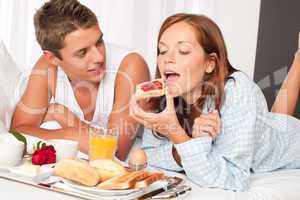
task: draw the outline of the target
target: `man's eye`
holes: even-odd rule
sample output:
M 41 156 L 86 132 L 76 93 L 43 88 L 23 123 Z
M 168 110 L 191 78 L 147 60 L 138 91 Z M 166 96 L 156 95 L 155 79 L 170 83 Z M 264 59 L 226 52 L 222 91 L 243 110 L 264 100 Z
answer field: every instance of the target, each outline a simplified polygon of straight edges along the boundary
M 84 57 L 86 54 L 86 50 L 82 50 L 78 52 L 77 56 L 80 57 Z
M 96 44 L 97 46 L 102 45 L 104 41 L 103 40 L 102 38 L 98 40 Z

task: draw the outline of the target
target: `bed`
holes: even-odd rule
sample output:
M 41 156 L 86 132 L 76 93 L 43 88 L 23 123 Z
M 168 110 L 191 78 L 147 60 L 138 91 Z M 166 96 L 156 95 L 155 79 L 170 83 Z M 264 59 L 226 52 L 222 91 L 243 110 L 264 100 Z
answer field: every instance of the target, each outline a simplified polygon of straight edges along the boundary
M 258 174 L 253 174 L 251 177 L 251 182 L 249 190 L 246 192 L 236 192 L 217 189 L 201 188 L 191 183 L 193 186 L 193 191 L 185 196 L 189 199 L 204 199 L 215 200 L 219 199 L 226 200 L 300 200 L 300 169 L 296 170 L 292 170 L 278 171 L 270 173 Z M 18 99 L 17 96 L 24 87 L 24 77 L 18 69 L 13 60 L 7 51 L 2 41 L 0 41 L 0 90 L 1 88 L 0 97 L 0 134 L 7 132 L 10 123 L 13 107 Z M 139 139 L 134 143 L 135 147 L 139 146 L 140 141 Z

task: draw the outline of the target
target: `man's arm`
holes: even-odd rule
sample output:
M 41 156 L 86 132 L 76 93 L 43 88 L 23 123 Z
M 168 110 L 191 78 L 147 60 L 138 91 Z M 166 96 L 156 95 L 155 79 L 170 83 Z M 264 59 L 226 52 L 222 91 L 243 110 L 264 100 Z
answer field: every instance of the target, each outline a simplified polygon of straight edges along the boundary
M 11 129 L 34 136 L 45 139 L 52 139 L 56 138 L 69 139 L 80 141 L 80 149 L 86 152 L 88 148 L 88 135 L 85 126 L 64 127 L 64 125 L 62 129 L 52 130 L 48 130 L 39 127 L 46 120 L 49 106 L 50 99 L 55 90 L 56 76 L 56 67 L 50 64 L 45 58 L 41 57 L 36 64 L 33 69 L 29 78 L 28 84 L 24 93 L 16 107 L 13 117 L 11 125 Z
M 51 92 L 50 90 L 49 83 L 53 73 L 55 72 L 55 68 L 48 62 L 44 58 L 40 58 L 36 64 L 31 72 L 26 89 L 20 100 L 17 105 L 12 120 L 11 129 L 16 129 L 20 126 L 27 125 L 37 127 L 42 123 L 46 113 L 51 96 Z
M 119 68 L 115 83 L 115 92 L 113 108 L 112 112 L 109 118 L 109 127 L 116 128 L 119 132 L 119 138 L 117 156 L 120 160 L 125 160 L 130 149 L 134 141 L 139 125 L 134 119 L 130 117 L 129 112 L 129 103 L 132 95 L 134 94 L 136 85 L 142 82 L 148 81 L 150 78 L 148 67 L 146 63 L 143 58 L 139 55 L 135 53 L 131 53 L 124 58 Z

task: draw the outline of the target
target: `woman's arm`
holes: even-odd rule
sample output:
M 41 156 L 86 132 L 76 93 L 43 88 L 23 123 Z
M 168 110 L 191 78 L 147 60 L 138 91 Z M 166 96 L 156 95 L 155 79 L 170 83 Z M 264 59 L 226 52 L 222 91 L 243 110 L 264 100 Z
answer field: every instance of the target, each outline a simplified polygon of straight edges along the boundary
M 227 93 L 226 98 L 227 105 L 222 114 L 222 130 L 214 145 L 212 139 L 209 135 L 190 139 L 182 143 L 174 144 L 171 142 L 162 142 L 162 144 L 154 145 L 152 147 L 144 148 L 147 154 L 149 164 L 153 166 L 171 170 L 184 170 L 189 179 L 201 186 L 206 187 L 214 187 L 233 190 L 246 190 L 249 183 L 250 170 L 252 165 L 255 141 L 255 129 L 257 113 L 256 94 L 248 90 L 244 90 L 233 88 L 231 93 Z M 181 162 L 177 163 L 172 155 L 172 148 L 174 145 Z M 156 144 L 150 140 L 149 144 Z M 142 142 L 147 143 L 147 138 Z
M 298 99 L 300 86 L 300 49 L 296 52 L 295 57 L 293 63 L 284 82 L 283 83 L 278 93 L 274 103 L 271 110 L 273 112 L 286 114 L 291 115 L 293 115 Z
M 180 158 L 178 154 L 174 152 L 175 148 L 173 143 L 167 140 L 167 138 L 161 139 L 159 139 L 155 136 L 153 134 L 151 130 L 146 128 L 144 131 L 141 148 L 146 152 L 147 156 L 147 161 L 149 165 L 160 168 L 168 170 L 178 171 L 182 171 L 183 169 L 180 163 L 181 163 Z

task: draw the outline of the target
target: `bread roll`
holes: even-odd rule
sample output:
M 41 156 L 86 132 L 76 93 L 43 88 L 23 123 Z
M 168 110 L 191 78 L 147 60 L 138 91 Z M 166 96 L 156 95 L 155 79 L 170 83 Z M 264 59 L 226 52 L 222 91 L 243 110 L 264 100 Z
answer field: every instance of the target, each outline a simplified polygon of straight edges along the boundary
M 136 86 L 136 90 L 135 95 L 137 99 L 142 99 L 146 98 L 157 97 L 165 95 L 165 87 L 164 83 L 162 79 L 155 79 L 153 80 L 148 82 L 144 82 Z
M 126 173 L 126 171 L 124 167 L 122 165 L 115 161 L 110 159 L 98 159 L 96 160 L 90 161 L 90 165 L 95 168 L 96 168 L 101 180 L 101 182 L 112 178 L 113 177 Z
M 96 169 L 90 166 L 87 162 L 79 160 L 67 159 L 63 159 L 56 164 L 54 170 L 54 175 L 59 176 L 69 180 L 71 180 L 86 186 L 94 186 L 98 183 L 99 183 L 100 179 L 99 175 Z

